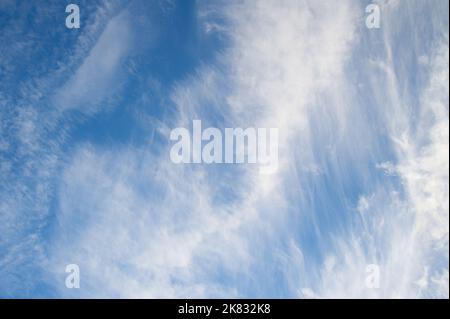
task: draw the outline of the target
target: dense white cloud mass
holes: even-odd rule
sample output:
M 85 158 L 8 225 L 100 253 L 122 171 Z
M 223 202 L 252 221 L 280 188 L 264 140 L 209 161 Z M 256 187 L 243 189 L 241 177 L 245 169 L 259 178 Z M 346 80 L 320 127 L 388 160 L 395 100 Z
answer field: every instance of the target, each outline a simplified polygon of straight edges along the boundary
M 137 115 L 136 125 L 149 126 L 143 146 L 120 143 L 100 145 L 90 140 L 63 147 L 74 120 L 62 120 L 80 114 L 88 118 L 115 108 L 129 109 L 117 96 L 125 91 L 126 75 L 138 73 L 139 60 L 132 53 L 140 48 L 132 5 L 111 16 L 97 40 L 76 64 L 77 68 L 63 85 L 52 87 L 51 103 L 58 106 L 50 114 L 63 128 L 40 122 L 37 110 L 24 108 L 16 119 L 18 145 L 38 159 L 46 159 L 50 164 L 40 163 L 33 178 L 41 183 L 34 189 L 18 189 L 25 184 L 27 173 L 6 172 L 15 160 L 2 160 L 1 170 L 13 180 L 1 193 L 2 242 L 11 247 L 0 259 L 0 276 L 15 263 L 10 259 L 25 255 L 27 241 L 16 241 L 11 234 L 20 228 L 41 256 L 32 263 L 43 269 L 45 284 L 60 297 L 246 297 L 345 298 L 449 298 L 448 252 L 449 248 L 449 86 L 448 4 L 443 1 L 378 1 L 382 12 L 380 29 L 365 28 L 365 1 L 199 1 L 195 15 L 201 37 L 220 37 L 227 45 L 208 63 L 197 66 L 193 72 L 171 84 L 166 97 L 161 97 L 160 83 L 150 78 L 146 87 L 160 99 Z M 178 165 L 170 162 L 168 138 L 171 127 L 189 127 L 195 118 L 207 125 L 219 127 L 279 127 L 279 170 L 273 175 L 260 175 L 253 165 Z M 30 202 L 43 203 L 36 218 L 46 219 L 52 204 L 54 213 L 51 230 L 42 235 L 39 229 L 29 230 L 19 220 L 27 220 L 11 191 L 28 196 Z M 77 263 L 82 271 L 81 290 L 69 290 L 61 284 L 66 264 Z M 379 288 L 368 287 L 372 264 L 379 269 Z M 7 150 L 14 137 L 1 133 L 0 150 Z M 60 140 L 49 146 L 44 140 L 55 130 Z M 163 2 L 164 10 L 173 10 L 173 2 Z M 152 113 L 159 105 L 164 109 L 161 113 Z M 429 20 L 418 18 L 425 11 Z M 114 11 L 110 6 L 97 12 Z M 18 162 L 26 155 L 15 155 Z M 53 204 L 44 199 L 54 196 Z M 0 296 L 7 293 L 0 285 Z

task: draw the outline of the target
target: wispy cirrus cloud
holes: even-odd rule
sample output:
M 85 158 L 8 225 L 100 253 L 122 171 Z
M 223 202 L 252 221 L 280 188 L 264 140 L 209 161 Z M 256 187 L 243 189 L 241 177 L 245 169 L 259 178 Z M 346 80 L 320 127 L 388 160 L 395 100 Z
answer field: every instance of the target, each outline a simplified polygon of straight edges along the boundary
M 80 112 L 87 116 L 94 114 L 101 107 L 115 107 L 110 98 L 121 91 L 125 59 L 138 79 L 152 78 L 138 103 L 131 98 L 127 107 L 146 101 L 150 104 L 137 110 L 139 121 L 128 123 L 152 127 L 142 131 L 144 144 L 99 143 L 94 140 L 77 141 L 65 152 L 60 171 L 47 173 L 58 177 L 53 189 L 47 192 L 56 196 L 52 229 L 46 236 L 46 251 L 42 252 L 46 283 L 55 295 L 77 297 L 298 297 L 308 298 L 448 297 L 448 29 L 448 4 L 438 1 L 379 1 L 382 11 L 381 29 L 365 29 L 364 2 L 288 1 L 232 2 L 199 2 L 196 8 L 201 39 L 215 37 L 225 44 L 214 58 L 164 90 L 146 62 L 131 53 L 128 43 L 145 36 L 135 32 L 137 22 L 126 11 L 109 21 L 95 44 L 78 63 L 73 76 L 52 96 L 65 106 L 57 112 Z M 280 131 L 279 171 L 271 176 L 260 175 L 251 165 L 174 165 L 169 158 L 168 134 L 171 128 L 191 125 L 193 118 L 215 127 L 278 127 Z M 82 270 L 81 289 L 67 290 L 63 284 L 64 266 L 76 262 Z M 367 268 L 371 263 L 380 267 L 380 289 L 371 289 L 366 285 Z M 36 121 L 21 120 L 22 132 L 32 132 Z M 8 256 L 16 256 L 23 248 L 17 246 Z M 147 97 L 152 94 L 158 94 L 158 104 Z M 172 11 L 180 4 L 166 2 Z
M 84 18 L 90 24 L 74 36 L 68 34 L 65 26 L 56 19 L 64 17 L 64 8 L 63 4 L 15 3 L 4 2 L 2 34 L 1 80 L 0 97 L 1 108 L 0 117 L 1 170 L 0 213 L 1 223 L 0 257 L 1 296 L 14 296 L 19 291 L 24 296 L 32 296 L 38 283 L 34 277 L 38 272 L 43 272 L 42 265 L 46 259 L 46 251 L 45 232 L 51 218 L 50 210 L 54 197 L 54 182 L 65 157 L 61 149 L 66 141 L 68 132 L 74 123 L 73 115 L 63 112 L 51 103 L 52 96 L 61 94 L 60 86 L 89 54 L 91 50 L 96 51 L 96 41 L 107 23 L 120 8 L 117 3 L 99 4 L 86 4 L 85 8 L 93 10 L 91 15 L 87 9 Z M 65 48 L 67 55 L 60 55 L 56 48 L 42 45 L 45 40 Z M 22 12 L 36 12 L 32 20 L 27 20 Z M 54 30 L 63 32 L 70 39 L 58 37 Z M 53 30 L 48 34 L 42 35 L 43 30 Z M 101 85 L 102 79 L 97 79 L 96 85 Z M 91 98 L 95 97 L 96 92 L 91 92 Z M 109 50 L 104 44 L 103 49 Z

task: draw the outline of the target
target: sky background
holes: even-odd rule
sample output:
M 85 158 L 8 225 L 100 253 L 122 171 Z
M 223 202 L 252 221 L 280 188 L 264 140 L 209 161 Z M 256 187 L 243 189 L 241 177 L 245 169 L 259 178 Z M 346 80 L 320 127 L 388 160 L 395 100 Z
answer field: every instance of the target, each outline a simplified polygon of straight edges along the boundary
M 217 298 L 449 298 L 449 3 L 445 0 L 380 0 L 381 28 L 367 29 L 365 8 L 371 1 L 292 0 L 288 1 L 181 1 L 169 0 L 95 1 L 79 0 L 81 24 L 79 30 L 65 27 L 67 1 L 34 1 L 0 0 L 0 298 L 112 298 Z M 255 164 L 177 165 L 170 161 L 170 131 L 177 127 L 191 128 L 193 119 L 202 119 L 202 127 L 275 127 L 279 129 L 279 170 L 273 175 L 260 175 Z M 65 285 L 67 264 L 80 265 L 80 289 L 68 289 Z M 374 264 L 380 268 L 380 288 L 367 288 L 367 266 Z

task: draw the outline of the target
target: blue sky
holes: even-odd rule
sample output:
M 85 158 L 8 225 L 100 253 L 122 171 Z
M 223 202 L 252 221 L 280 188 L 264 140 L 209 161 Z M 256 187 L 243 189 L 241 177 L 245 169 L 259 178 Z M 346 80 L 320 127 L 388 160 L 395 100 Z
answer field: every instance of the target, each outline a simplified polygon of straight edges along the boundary
M 65 8 L 70 2 L 1 0 L 0 11 L 0 297 L 33 298 L 128 297 L 147 298 L 232 297 L 281 298 L 449 298 L 448 242 L 449 178 L 448 0 L 374 0 L 381 9 L 381 28 L 367 29 L 365 7 L 373 1 L 220 1 L 78 1 L 81 21 L 79 30 L 65 28 Z M 279 129 L 279 168 L 273 175 L 260 175 L 252 164 L 174 164 L 170 159 L 170 131 L 177 127 L 190 128 L 194 119 L 201 119 L 203 127 L 274 127 Z M 80 269 L 80 289 L 67 289 L 65 266 L 76 263 Z M 379 288 L 367 287 L 370 264 L 379 268 Z

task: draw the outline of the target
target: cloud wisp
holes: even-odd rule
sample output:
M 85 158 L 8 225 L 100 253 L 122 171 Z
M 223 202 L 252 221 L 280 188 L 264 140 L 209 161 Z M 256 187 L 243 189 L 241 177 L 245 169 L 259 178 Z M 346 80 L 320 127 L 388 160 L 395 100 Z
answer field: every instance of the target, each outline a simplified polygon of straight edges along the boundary
M 51 294 L 67 297 L 163 297 L 412 298 L 448 298 L 448 170 L 449 166 L 448 59 L 448 5 L 442 1 L 380 1 L 381 28 L 367 29 L 365 23 L 365 1 L 266 1 L 208 1 L 196 3 L 194 16 L 196 40 L 219 46 L 212 59 L 196 64 L 194 69 L 167 85 L 155 70 L 135 51 L 146 36 L 139 31 L 142 16 L 132 17 L 143 3 L 136 0 L 117 15 L 110 15 L 95 42 L 79 58 L 72 76 L 59 87 L 50 87 L 51 118 L 61 120 L 64 133 L 52 149 L 48 143 L 37 143 L 45 151 L 30 158 L 53 160 L 52 165 L 37 166 L 38 173 L 48 175 L 48 189 L 21 190 L 27 197 L 40 191 L 53 199 L 51 210 L 47 201 L 35 210 L 49 229 L 45 232 L 29 232 L 29 238 L 40 252 L 39 264 Z M 176 164 L 170 160 L 170 129 L 189 126 L 198 118 L 205 127 L 269 127 L 279 129 L 278 171 L 269 175 L 261 175 L 253 165 Z M 152 127 L 142 131 L 144 143 L 100 142 L 94 138 L 70 141 L 72 127 L 78 126 L 77 115 L 94 122 L 96 114 L 116 111 L 121 116 L 135 106 L 129 125 Z M 4 226 L 5 245 L 0 250 L 9 252 L 0 261 L 0 276 L 12 258 L 25 254 L 27 241 L 14 238 L 15 220 L 25 219 L 34 228 L 36 224 L 13 209 L 18 200 L 1 191 Z M 33 129 L 42 115 L 32 107 L 25 117 L 16 117 L 24 137 L 18 144 L 31 153 L 36 136 L 43 139 L 49 135 L 36 135 Z M 65 265 L 75 263 L 81 269 L 81 289 L 67 289 L 63 283 Z M 150 93 L 133 91 L 131 78 L 148 79 L 146 89 L 158 98 L 149 99 Z M 10 174 L 15 190 L 26 183 L 25 173 Z M 366 283 L 372 269 L 379 270 L 379 283 L 374 287 Z M 163 0 L 164 14 L 172 14 L 180 4 Z M 140 48 L 147 59 L 159 57 L 153 48 Z M 8 135 L 0 141 L 0 149 L 7 149 L 13 138 Z M 1 161 L 3 171 L 14 160 Z M 2 125 L 11 117 L 2 111 Z M 44 177 L 29 173 L 38 182 Z M 34 91 L 25 92 L 29 102 Z M 51 134 L 55 128 L 50 125 L 45 127 Z M 26 157 L 15 154 L 17 162 Z M 8 100 L 0 93 L 0 102 Z

